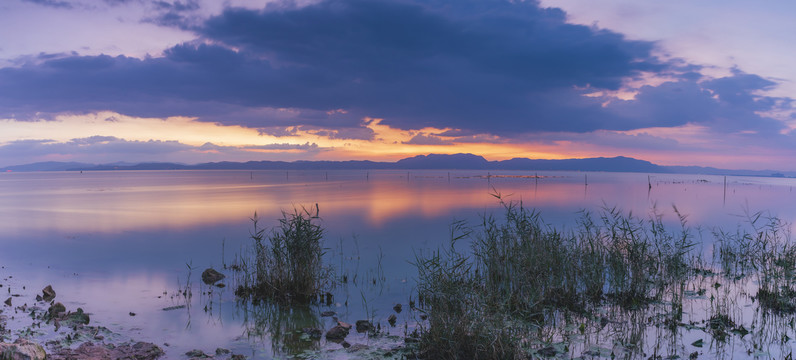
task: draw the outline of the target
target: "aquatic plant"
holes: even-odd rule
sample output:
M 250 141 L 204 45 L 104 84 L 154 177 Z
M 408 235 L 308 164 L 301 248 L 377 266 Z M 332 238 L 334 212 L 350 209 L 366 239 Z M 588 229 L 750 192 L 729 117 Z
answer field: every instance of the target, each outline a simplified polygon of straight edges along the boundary
M 605 208 L 598 224 L 588 213 L 584 213 L 575 232 L 563 233 L 545 224 L 537 212 L 525 208 L 521 202 L 506 202 L 495 192 L 504 209 L 504 218 L 499 221 L 491 215 L 483 216 L 480 226 L 472 228 L 462 221 L 452 224 L 450 246 L 427 255 L 417 255 L 415 262 L 418 273 L 418 298 L 424 311 L 428 313 L 428 323 L 420 326 L 421 350 L 426 357 L 447 359 L 462 358 L 506 359 L 527 357 L 530 353 L 554 355 L 558 350 L 554 348 L 530 349 L 536 344 L 553 336 L 544 335 L 546 329 L 573 314 L 581 319 L 590 317 L 590 310 L 607 304 L 630 310 L 643 307 L 653 301 L 665 299 L 677 303 L 682 296 L 684 282 L 694 267 L 693 246 L 684 216 L 679 215 L 682 226 L 681 233 L 666 232 L 661 217 L 653 213 L 651 220 L 645 221 L 613 208 Z M 457 244 L 471 239 L 471 253 L 457 250 Z M 676 313 L 670 321 L 677 321 Z
M 317 204 L 313 215 L 307 208 L 296 209 L 291 213 L 283 212 L 278 226 L 266 235 L 266 230 L 259 225 L 259 219 L 256 213 L 251 219 L 253 226 L 251 237 L 253 241 L 253 258 L 241 261 L 241 269 L 240 284 L 236 290 L 236 296 L 258 300 L 274 300 L 285 303 L 310 303 L 316 301 L 322 292 L 331 286 L 330 268 L 323 264 L 324 249 L 322 245 L 324 229 L 316 223 L 319 219 Z

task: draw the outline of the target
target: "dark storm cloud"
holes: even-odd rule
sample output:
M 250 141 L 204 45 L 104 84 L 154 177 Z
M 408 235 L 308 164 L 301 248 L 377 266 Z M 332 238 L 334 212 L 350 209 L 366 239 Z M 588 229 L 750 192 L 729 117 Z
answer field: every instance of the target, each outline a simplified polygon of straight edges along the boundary
M 541 9 L 535 1 L 473 0 L 328 0 L 302 7 L 283 2 L 258 10 L 230 8 L 198 25 L 178 17 L 159 23 L 193 29 L 200 37 L 196 42 L 181 44 L 165 51 L 164 57 L 139 59 L 103 56 L 73 56 L 33 61 L 21 67 L 0 69 L 0 116 L 24 119 L 47 113 L 111 110 L 134 116 L 197 116 L 200 120 L 263 129 L 264 133 L 293 126 L 324 127 L 332 138 L 372 138 L 372 131 L 361 124 L 363 117 L 382 118 L 384 124 L 403 129 L 417 129 L 430 126 L 510 136 L 537 131 L 583 132 L 703 123 L 734 129 L 774 130 L 781 125 L 756 113 L 772 108 L 777 100 L 753 95 L 758 90 L 770 88 L 774 84 L 754 75 L 738 73 L 731 77 L 702 82 L 695 66 L 675 61 L 663 64 L 651 54 L 654 43 L 628 40 L 618 33 L 565 23 L 565 13 L 556 9 Z M 599 90 L 618 90 L 624 79 L 640 77 L 643 71 L 674 76 L 679 81 L 643 88 L 635 101 L 615 101 L 606 107 L 605 98 L 582 96 Z M 161 3 L 163 11 L 184 14 L 196 10 L 191 0 Z
M 687 123 L 700 124 L 711 127 L 714 131 L 725 132 L 753 131 L 766 135 L 776 134 L 786 126 L 782 122 L 760 114 L 762 112 L 790 107 L 790 99 L 777 98 L 755 95 L 758 91 L 769 89 L 776 84 L 756 75 L 737 72 L 729 76 L 702 82 L 685 81 L 669 82 L 656 86 L 644 86 L 633 101 L 618 101 L 606 106 L 608 110 L 634 119 L 640 128 L 647 127 L 674 126 L 683 125 Z

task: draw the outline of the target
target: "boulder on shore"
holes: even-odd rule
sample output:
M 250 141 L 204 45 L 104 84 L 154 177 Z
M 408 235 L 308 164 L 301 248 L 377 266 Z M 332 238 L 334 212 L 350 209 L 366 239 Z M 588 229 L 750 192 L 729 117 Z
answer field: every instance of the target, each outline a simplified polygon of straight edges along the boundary
M 43 360 L 48 356 L 42 346 L 29 340 L 20 338 L 13 343 L 0 343 L 0 358 L 4 360 Z

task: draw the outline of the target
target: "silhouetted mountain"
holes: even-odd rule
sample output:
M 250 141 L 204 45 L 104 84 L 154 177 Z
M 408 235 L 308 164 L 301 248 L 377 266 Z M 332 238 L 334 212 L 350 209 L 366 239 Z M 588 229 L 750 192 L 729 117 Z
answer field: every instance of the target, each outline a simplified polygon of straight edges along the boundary
M 545 160 L 518 158 L 497 162 L 493 168 L 505 170 L 567 170 L 590 171 L 625 172 L 643 172 L 660 173 L 669 172 L 666 168 L 647 161 L 619 156 L 621 157 L 607 158 L 602 157 L 596 158 L 579 159 Z
M 774 171 L 729 170 L 694 166 L 660 166 L 647 161 L 626 157 L 549 160 L 518 158 L 502 161 L 488 161 L 479 155 L 463 154 L 438 154 L 420 155 L 393 162 L 355 161 L 297 161 L 293 162 L 275 161 L 225 162 L 214 162 L 191 165 L 172 163 L 144 163 L 136 164 L 118 163 L 99 165 L 59 162 L 50 162 L 13 166 L 0 169 L 2 171 L 122 170 L 323 170 L 408 169 L 443 169 L 484 170 L 595 171 L 618 172 L 701 174 L 712 175 L 775 176 L 796 176 L 796 172 L 783 173 Z
M 395 168 L 406 169 L 485 169 L 489 168 L 490 162 L 480 156 L 470 154 L 461 153 L 452 155 L 442 154 L 419 155 L 414 157 L 402 159 L 394 163 Z
M 28 172 L 35 171 L 64 171 L 73 169 L 77 169 L 81 170 L 96 167 L 96 164 L 91 164 L 75 162 L 40 162 L 28 164 L 11 166 L 0 168 L 2 172 L 11 171 Z

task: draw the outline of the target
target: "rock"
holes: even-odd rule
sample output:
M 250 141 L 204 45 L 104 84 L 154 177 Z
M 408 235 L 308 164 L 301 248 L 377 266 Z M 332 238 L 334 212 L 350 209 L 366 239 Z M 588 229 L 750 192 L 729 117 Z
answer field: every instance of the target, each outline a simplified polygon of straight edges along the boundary
M 370 321 L 366 320 L 359 320 L 355 322 L 356 326 L 356 331 L 359 333 L 363 333 L 374 329 L 373 325 Z
M 217 282 L 225 278 L 225 275 L 220 273 L 212 268 L 207 268 L 201 275 L 202 280 L 205 284 L 210 285 L 212 285 Z
M 341 344 L 342 347 L 347 349 L 351 347 L 351 344 L 346 341 L 342 341 Z
M 83 308 L 78 308 L 75 313 L 70 313 L 66 314 L 62 320 L 69 322 L 73 324 L 89 324 L 90 320 L 89 314 L 84 313 Z
M 190 358 L 206 358 L 211 357 L 203 352 L 203 351 L 196 349 L 184 353 L 184 354 Z
M 325 311 L 321 313 L 321 317 L 328 317 L 335 316 L 336 314 L 336 312 L 334 311 Z
M 326 339 L 331 341 L 335 341 L 337 342 L 342 341 L 348 334 L 351 327 L 347 328 L 340 325 L 338 325 L 330 329 L 326 334 Z
M 244 360 L 247 358 L 243 355 L 239 354 L 233 354 L 230 359 L 233 360 Z
M 8 299 L 4 301 L 4 304 L 8 306 L 12 306 L 12 299 L 10 296 Z
M 66 308 L 65 307 L 62 303 L 58 302 L 49 307 L 47 311 L 48 312 L 48 316 L 50 319 L 55 318 L 59 318 L 62 314 L 66 312 Z
M 396 313 L 401 313 L 402 311 L 402 304 L 398 303 L 393 308 Z
M 103 345 L 96 345 L 91 342 L 85 342 L 75 349 L 65 348 L 60 349 L 55 353 L 47 357 L 48 360 L 96 359 L 124 359 L 147 360 L 156 360 L 164 354 L 163 350 L 156 345 L 151 343 L 139 342 L 132 344 L 124 344 L 113 347 L 107 347 Z
M 47 285 L 42 291 L 43 294 L 42 299 L 43 301 L 48 302 L 52 301 L 56 296 L 56 292 L 53 289 L 51 285 Z
M 388 318 L 387 320 L 390 325 L 394 327 L 396 325 L 397 319 L 396 315 L 395 314 L 391 314 Z
M 19 338 L 13 343 L 0 343 L 0 357 L 4 360 L 43 360 L 48 357 L 42 346 L 26 339 Z
M 231 353 L 231 351 L 227 349 L 222 348 L 218 348 L 215 350 L 215 354 L 218 355 L 222 355 Z
M 335 317 L 336 318 L 332 318 L 337 322 L 337 325 L 346 329 L 346 330 L 350 330 L 352 327 L 352 325 L 345 322 L 339 320 Z

